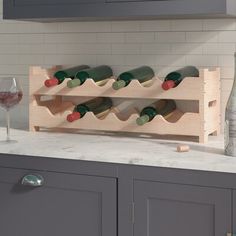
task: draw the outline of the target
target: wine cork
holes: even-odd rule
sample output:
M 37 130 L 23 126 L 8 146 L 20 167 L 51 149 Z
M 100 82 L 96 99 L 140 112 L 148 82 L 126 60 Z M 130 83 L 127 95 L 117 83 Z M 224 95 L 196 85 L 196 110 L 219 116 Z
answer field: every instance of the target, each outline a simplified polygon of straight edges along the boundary
M 177 152 L 189 152 L 190 148 L 188 145 L 185 145 L 181 144 L 177 146 Z

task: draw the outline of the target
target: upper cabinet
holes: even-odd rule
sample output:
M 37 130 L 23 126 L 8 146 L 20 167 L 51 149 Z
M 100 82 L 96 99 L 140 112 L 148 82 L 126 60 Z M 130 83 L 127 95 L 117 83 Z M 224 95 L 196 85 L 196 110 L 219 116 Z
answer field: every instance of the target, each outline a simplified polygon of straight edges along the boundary
M 236 17 L 236 0 L 3 0 L 3 13 L 4 19 L 18 19 L 27 20 L 44 21 L 93 20 L 129 19 L 147 19 L 170 18 L 186 18 L 209 17 Z

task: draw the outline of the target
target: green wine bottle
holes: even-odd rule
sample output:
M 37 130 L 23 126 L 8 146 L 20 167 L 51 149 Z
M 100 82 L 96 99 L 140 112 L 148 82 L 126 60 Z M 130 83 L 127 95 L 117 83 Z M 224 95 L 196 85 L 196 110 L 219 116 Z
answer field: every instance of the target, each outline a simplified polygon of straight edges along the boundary
M 123 73 L 118 77 L 117 81 L 112 84 L 114 90 L 118 90 L 129 85 L 129 83 L 133 80 L 137 80 L 141 83 L 145 82 L 152 79 L 154 76 L 155 75 L 153 69 L 147 66 L 143 66 Z
M 47 80 L 44 83 L 46 87 L 50 87 L 61 84 L 66 78 L 69 78 L 74 79 L 75 74 L 79 71 L 90 68 L 86 65 L 81 65 L 79 66 L 78 66 L 70 68 L 63 70 L 57 71 L 54 75 L 54 77 Z
M 112 107 L 113 104 L 111 99 L 109 98 L 100 97 L 93 99 L 86 102 L 82 104 L 75 106 L 73 113 L 68 115 L 66 119 L 70 122 L 80 119 L 88 112 L 92 112 L 96 115 L 100 114 L 108 110 Z
M 185 67 L 180 69 L 176 71 L 170 73 L 166 76 L 165 80 L 162 85 L 162 87 L 164 90 L 168 90 L 175 87 L 179 85 L 184 78 L 189 77 L 199 77 L 199 71 L 196 67 L 192 66 L 187 66 Z
M 172 114 L 175 109 L 176 111 L 176 104 L 174 100 L 167 100 L 163 99 L 165 100 L 160 100 L 143 109 L 140 114 L 140 118 L 139 116 L 136 121 L 137 125 L 141 126 L 149 122 L 154 119 L 154 117 L 158 115 L 162 115 L 165 119 L 166 118 L 171 114 Z
M 108 66 L 99 66 L 97 67 L 88 69 L 80 71 L 76 74 L 75 75 L 75 79 L 70 81 L 68 81 L 67 86 L 70 88 L 76 87 L 82 85 L 88 78 L 92 79 L 96 82 L 104 80 L 110 78 L 112 75 L 113 77 L 113 72 L 111 68 Z

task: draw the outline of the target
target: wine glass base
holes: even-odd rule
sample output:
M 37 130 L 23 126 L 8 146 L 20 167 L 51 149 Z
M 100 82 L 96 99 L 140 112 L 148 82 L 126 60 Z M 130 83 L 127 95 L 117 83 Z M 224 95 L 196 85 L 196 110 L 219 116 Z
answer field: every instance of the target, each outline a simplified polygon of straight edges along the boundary
M 18 142 L 17 140 L 0 140 L 0 145 L 10 144 L 14 144 Z

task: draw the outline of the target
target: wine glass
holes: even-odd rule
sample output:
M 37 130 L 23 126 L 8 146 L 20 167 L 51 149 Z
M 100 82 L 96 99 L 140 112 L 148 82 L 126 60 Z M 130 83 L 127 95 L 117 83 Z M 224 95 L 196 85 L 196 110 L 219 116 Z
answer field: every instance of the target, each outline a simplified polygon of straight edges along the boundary
M 2 107 L 6 112 L 6 116 L 7 126 L 6 124 L 7 132 L 7 136 L 6 140 L 1 142 L 2 143 L 9 143 L 16 142 L 15 140 L 11 140 L 10 137 L 10 110 L 20 102 L 23 96 L 22 88 L 21 87 L 17 79 L 12 77 L 3 77 L 5 78 L 0 78 L 0 107 Z

